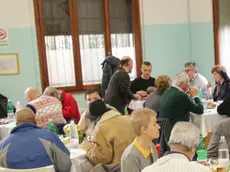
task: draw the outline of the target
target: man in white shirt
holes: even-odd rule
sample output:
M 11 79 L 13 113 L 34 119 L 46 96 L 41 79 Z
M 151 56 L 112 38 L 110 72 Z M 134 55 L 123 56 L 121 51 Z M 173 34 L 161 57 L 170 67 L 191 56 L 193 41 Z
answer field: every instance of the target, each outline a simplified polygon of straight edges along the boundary
M 198 67 L 196 63 L 194 62 L 189 62 L 184 65 L 184 71 L 188 76 L 190 80 L 190 86 L 196 87 L 200 90 L 202 91 L 203 98 L 206 99 L 207 97 L 207 89 L 206 87 L 208 83 L 207 79 L 202 75 L 198 73 Z
M 152 165 L 145 168 L 142 172 L 196 172 L 212 172 L 210 171 L 212 170 L 207 167 L 202 165 L 195 161 L 191 161 L 195 155 L 196 149 L 199 143 L 200 132 L 198 128 L 193 124 L 188 122 L 177 122 L 172 130 L 169 142 L 169 144 L 171 151 L 167 153 L 166 154 L 166 155 L 159 159 Z

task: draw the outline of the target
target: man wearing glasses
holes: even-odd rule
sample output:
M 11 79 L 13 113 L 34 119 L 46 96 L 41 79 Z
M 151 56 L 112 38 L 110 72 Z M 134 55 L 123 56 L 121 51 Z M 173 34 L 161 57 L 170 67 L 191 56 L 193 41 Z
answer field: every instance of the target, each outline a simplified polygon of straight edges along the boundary
M 198 73 L 198 67 L 196 63 L 194 62 L 187 62 L 184 66 L 184 71 L 188 76 L 190 80 L 190 86 L 195 87 L 202 91 L 203 98 L 206 99 L 207 97 L 207 90 L 206 86 L 208 83 L 207 79 L 205 77 Z

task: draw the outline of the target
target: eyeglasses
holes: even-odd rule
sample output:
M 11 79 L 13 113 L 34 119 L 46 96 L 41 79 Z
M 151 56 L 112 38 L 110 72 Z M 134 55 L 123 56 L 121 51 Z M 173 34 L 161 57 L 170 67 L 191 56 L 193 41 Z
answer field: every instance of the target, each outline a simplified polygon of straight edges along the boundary
M 190 71 L 194 71 L 191 69 L 187 69 L 183 71 L 186 73 Z

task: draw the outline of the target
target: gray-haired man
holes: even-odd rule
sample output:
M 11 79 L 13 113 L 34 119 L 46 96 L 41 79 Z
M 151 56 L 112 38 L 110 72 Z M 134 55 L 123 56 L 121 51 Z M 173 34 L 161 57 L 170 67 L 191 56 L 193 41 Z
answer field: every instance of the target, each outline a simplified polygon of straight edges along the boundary
M 188 76 L 190 80 L 190 85 L 197 88 L 202 91 L 203 98 L 206 99 L 207 97 L 207 90 L 206 86 L 208 83 L 207 79 L 202 75 L 198 73 L 198 67 L 196 63 L 194 62 L 187 62 L 184 66 L 184 71 Z
M 193 124 L 188 122 L 178 122 L 174 127 L 172 130 L 169 142 L 169 144 L 171 151 L 166 154 L 165 156 L 157 160 L 154 164 L 150 166 L 145 168 L 142 172 L 154 172 L 152 171 L 163 172 L 167 171 L 174 172 L 184 172 L 188 171 L 195 172 L 212 172 L 209 168 L 202 165 L 197 162 L 191 161 L 193 157 L 195 154 L 196 149 L 199 143 L 200 132 L 198 128 Z

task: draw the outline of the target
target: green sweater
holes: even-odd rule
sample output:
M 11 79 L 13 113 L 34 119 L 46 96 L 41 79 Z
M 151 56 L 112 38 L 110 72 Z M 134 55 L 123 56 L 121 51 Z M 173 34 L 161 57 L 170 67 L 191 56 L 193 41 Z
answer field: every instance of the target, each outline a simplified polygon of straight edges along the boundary
M 171 87 L 167 89 L 161 98 L 160 103 L 159 117 L 162 118 L 169 118 L 173 126 L 176 122 L 181 121 L 189 121 L 190 117 L 189 116 L 190 112 L 192 112 L 198 114 L 203 114 L 204 110 L 203 106 L 199 98 L 195 97 L 197 98 L 192 99 L 185 94 L 184 92 L 173 86 L 171 86 Z

